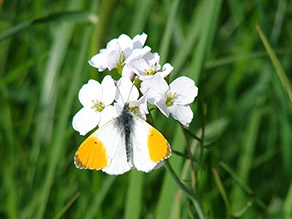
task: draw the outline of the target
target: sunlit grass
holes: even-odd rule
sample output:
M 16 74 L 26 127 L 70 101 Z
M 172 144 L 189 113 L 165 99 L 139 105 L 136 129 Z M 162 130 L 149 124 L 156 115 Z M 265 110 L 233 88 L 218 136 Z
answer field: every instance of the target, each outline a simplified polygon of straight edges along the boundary
M 195 1 L 155 1 L 151 0 L 141 1 L 85 1 L 79 0 L 46 2 L 34 0 L 28 2 L 4 0 L 0 5 L 0 127 L 1 131 L 0 140 L 0 198 L 0 218 L 187 218 L 207 215 L 211 218 L 239 217 L 250 218 L 292 218 L 292 191 L 291 187 L 292 171 L 291 64 L 292 39 L 291 2 L 284 0 L 264 2 L 260 1 L 217 0 Z M 124 33 L 132 37 L 143 32 L 148 34 L 147 45 L 161 55 L 161 64 L 168 62 L 175 67 L 168 80 L 184 75 L 194 79 L 199 89 L 199 96 L 191 106 L 194 112 L 194 118 L 188 131 L 205 141 L 201 142 L 187 134 L 190 150 L 193 154 L 194 170 L 188 157 L 185 137 L 180 125 L 172 118 L 167 119 L 157 111 L 152 112 L 154 126 L 166 136 L 173 149 L 186 156 L 172 155 L 167 170 L 163 167 L 146 174 L 133 170 L 121 176 L 109 176 L 100 171 L 79 170 L 73 164 L 74 153 L 84 138 L 72 129 L 72 117 L 81 107 L 78 100 L 78 92 L 81 86 L 91 78 L 101 80 L 104 75 L 88 65 L 87 61 L 111 40 Z M 187 189 L 181 190 L 180 181 Z M 257 32 L 257 24 L 262 31 Z M 173 169 L 175 175 L 170 174 Z

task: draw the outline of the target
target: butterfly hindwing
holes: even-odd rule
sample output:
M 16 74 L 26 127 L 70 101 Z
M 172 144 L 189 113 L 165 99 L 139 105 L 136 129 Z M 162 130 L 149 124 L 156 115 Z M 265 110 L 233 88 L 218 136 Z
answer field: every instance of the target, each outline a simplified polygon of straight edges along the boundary
M 101 170 L 109 174 L 115 175 L 124 173 L 128 171 L 132 168 L 132 164 L 129 162 L 127 162 L 126 150 L 125 145 L 125 139 L 118 129 L 117 124 L 117 119 L 113 119 L 102 126 L 86 139 L 81 145 L 77 151 L 75 155 L 75 165 L 79 168 L 92 169 Z
M 137 170 L 141 171 L 148 172 L 155 168 L 160 162 L 167 158 L 171 155 L 171 151 L 169 143 L 167 141 L 161 133 L 153 127 L 143 120 L 137 117 L 138 116 L 133 116 L 134 123 L 133 128 L 131 135 L 132 144 L 133 148 L 133 163 Z

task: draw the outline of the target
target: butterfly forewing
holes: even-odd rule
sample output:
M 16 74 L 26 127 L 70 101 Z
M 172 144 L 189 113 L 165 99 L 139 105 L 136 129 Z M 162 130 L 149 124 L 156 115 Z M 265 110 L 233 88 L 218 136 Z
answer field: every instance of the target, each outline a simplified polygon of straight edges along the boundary
M 101 170 L 109 174 L 114 175 L 121 174 L 128 171 L 132 168 L 131 162 L 127 162 L 125 143 L 125 139 L 119 131 L 119 129 L 116 124 L 117 119 L 113 119 L 98 129 L 83 142 L 77 151 L 75 155 L 75 165 L 79 168 L 92 169 Z
M 134 120 L 134 124 L 133 131 L 131 137 L 132 137 L 133 155 L 133 163 L 136 168 L 141 171 L 148 172 L 155 168 L 159 162 L 167 158 L 171 155 L 171 150 L 169 144 L 160 132 L 143 120 L 133 115 Z

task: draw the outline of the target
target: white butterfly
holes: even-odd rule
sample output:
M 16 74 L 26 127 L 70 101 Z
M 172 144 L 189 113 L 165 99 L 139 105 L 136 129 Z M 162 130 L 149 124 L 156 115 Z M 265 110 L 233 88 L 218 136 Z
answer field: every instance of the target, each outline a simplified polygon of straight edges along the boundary
M 171 156 L 171 149 L 169 144 L 162 134 L 157 130 L 146 122 L 130 112 L 128 103 L 126 102 L 120 115 L 112 120 L 103 125 L 87 138 L 80 146 L 75 155 L 75 162 L 76 168 L 101 170 L 109 174 L 118 175 L 126 172 L 133 168 L 135 168 L 140 171 L 149 172 L 161 164 L 161 162 Z

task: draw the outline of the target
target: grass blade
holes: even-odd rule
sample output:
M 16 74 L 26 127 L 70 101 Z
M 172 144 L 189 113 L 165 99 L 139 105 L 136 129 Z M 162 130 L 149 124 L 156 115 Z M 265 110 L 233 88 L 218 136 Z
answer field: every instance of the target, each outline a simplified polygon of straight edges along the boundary
M 245 183 L 243 179 L 238 176 L 236 172 L 235 172 L 226 164 L 222 161 L 218 163 L 220 164 L 219 165 L 226 171 L 227 171 L 236 182 L 249 194 L 252 194 L 253 192 L 251 188 Z
M 242 188 L 250 195 L 254 195 L 254 193 L 253 191 L 243 179 L 235 172 L 225 163 L 222 161 L 218 164 L 227 172 L 228 172 L 233 179 L 234 180 L 239 184 L 241 188 Z M 267 208 L 266 207 L 264 203 L 259 199 L 256 197 L 255 196 L 255 200 L 258 205 L 263 209 Z
M 283 208 L 284 218 L 291 218 L 292 216 L 292 207 L 291 209 L 292 203 L 292 184 L 291 182 L 289 190 L 286 197 Z
M 167 56 L 169 48 L 171 38 L 174 26 L 174 21 L 176 18 L 177 11 L 179 4 L 180 0 L 173 0 L 172 3 L 169 15 L 167 21 L 166 27 L 163 34 L 161 41 L 161 44 L 159 50 L 160 55 L 161 59 L 160 62 L 164 64 L 167 59 Z
M 142 1 L 136 1 L 136 8 L 137 12 L 134 14 L 135 16 L 133 20 L 133 24 L 130 32 L 132 36 L 136 35 L 137 34 L 141 34 L 143 31 L 148 18 L 151 7 L 153 3 L 153 0 L 146 0 Z
M 254 153 L 256 146 L 257 138 L 259 131 L 260 124 L 262 116 L 262 110 L 255 109 L 251 114 L 249 117 L 247 128 L 244 139 L 246 139 L 245 140 L 241 146 L 242 150 L 238 160 L 238 175 L 242 178 L 244 182 L 248 182 L 249 177 L 254 157 Z M 231 196 L 232 203 L 237 204 L 239 205 L 233 206 L 235 210 L 236 209 L 245 202 L 246 197 L 245 196 L 241 189 L 238 185 L 235 185 L 232 191 Z
M 0 35 L 0 42 L 13 36 L 23 30 L 27 28 L 33 24 L 33 21 L 31 20 L 29 20 L 24 22 L 17 24 L 19 25 L 13 26 L 13 27 L 9 29 L 5 32 Z
M 209 50 L 210 49 L 215 35 L 216 25 L 220 10 L 222 2 L 222 0 L 209 0 L 208 3 L 210 4 L 206 4 L 205 13 L 204 18 L 201 19 L 204 20 L 204 25 L 202 25 L 202 28 L 200 38 L 198 45 L 195 50 L 189 72 L 191 72 L 192 73 L 188 75 L 197 83 L 198 83 L 199 77 Z
M 5 83 L 6 85 L 15 80 L 20 76 L 22 75 L 31 68 L 38 62 L 39 62 L 48 57 L 48 53 L 46 51 L 45 53 L 40 55 L 40 56 L 36 58 L 32 58 L 28 60 L 27 61 L 27 62 L 16 68 L 6 74 L 5 75 L 4 77 L 0 78 L 0 89 Z
M 68 91 L 68 95 L 65 99 L 64 107 L 60 113 L 60 119 L 58 122 L 56 130 L 56 135 L 50 148 L 51 152 L 49 159 L 44 185 L 41 195 L 40 206 L 38 213 L 38 218 L 43 218 L 48 200 L 55 171 L 64 140 L 66 127 L 70 115 L 75 93 L 75 89 L 79 83 L 79 80 L 84 64 L 83 60 L 85 59 L 87 52 L 88 45 L 87 43 L 90 37 L 90 34 L 92 27 L 88 27 L 85 32 L 82 43 L 82 49 L 79 55 L 79 58 L 76 64 L 75 71 Z M 48 76 L 49 78 L 45 82 L 44 90 L 43 95 L 43 101 L 51 101 L 50 86 L 55 82 L 50 73 Z M 67 24 L 66 28 L 60 30 L 59 34 L 64 34 L 63 31 L 72 30 L 74 24 Z M 73 1 L 71 7 L 76 8 L 81 7 L 81 2 L 77 1 Z M 50 70 L 47 72 L 51 73 Z
M 174 171 L 167 160 L 165 162 L 165 167 L 168 172 L 171 176 L 173 180 L 178 187 L 183 190 L 186 195 L 191 199 L 197 211 L 199 218 L 203 219 L 204 217 L 205 219 L 205 213 L 202 205 L 198 197 L 194 194 L 192 190 L 190 190 L 183 184 L 182 183 L 179 179 Z
M 290 108 L 292 114 L 292 88 L 290 82 L 287 77 L 285 72 L 280 62 L 272 48 L 266 37 L 259 26 L 257 26 L 257 30 L 260 37 L 271 60 L 276 71 L 281 82 L 283 88 L 287 97 L 287 101 Z
M 173 202 L 173 200 L 178 189 L 173 182 L 172 178 L 169 174 L 165 174 L 163 180 L 162 188 L 160 193 L 156 210 L 154 217 L 157 218 L 168 218 L 169 216 L 170 209 Z M 172 147 L 176 149 L 174 150 L 181 151 L 185 151 L 185 144 L 180 143 L 184 141 L 184 137 L 182 132 L 179 126 L 176 127 L 175 135 L 172 142 Z M 180 169 L 182 165 L 183 160 L 180 157 L 173 155 L 169 161 L 175 172 L 180 175 Z
M 116 178 L 116 176 L 108 176 L 104 181 L 99 193 L 97 194 L 95 199 L 92 201 L 90 206 L 89 206 L 85 216 L 84 217 L 84 218 L 89 219 L 94 218 L 98 210 L 99 210 L 102 203 L 106 195 L 111 187 L 113 183 Z
M 228 214 L 229 213 L 231 208 L 227 195 L 227 194 L 224 187 L 219 175 L 216 169 L 214 168 L 210 169 L 212 170 L 216 184 L 223 199 L 227 209 Z
M 143 178 L 144 174 L 135 170 L 131 170 L 133 171 L 130 174 L 130 180 L 129 184 L 128 189 L 125 206 L 125 211 L 124 218 L 127 218 L 136 219 L 140 218 L 140 213 L 142 205 L 142 200 L 143 182 Z
M 97 16 L 87 11 L 69 11 L 67 12 L 63 12 L 51 14 L 45 17 L 40 18 L 33 20 L 33 24 L 41 24 L 51 22 L 67 22 L 65 21 L 72 22 L 86 22 L 91 21 L 89 22 L 96 23 L 97 21 Z
M 5 32 L 0 35 L 0 42 L 13 36 L 35 24 L 42 24 L 52 22 L 63 22 L 67 21 L 72 22 L 84 22 L 89 21 L 93 23 L 97 23 L 97 18 L 95 15 L 91 14 L 86 11 L 74 11 L 72 12 L 64 12 L 52 14 L 45 17 L 39 18 L 32 20 L 25 21 L 18 24 L 9 29 Z
M 62 209 L 57 215 L 55 218 L 56 219 L 61 218 L 68 209 L 76 200 L 79 196 L 80 194 L 80 192 L 79 192 L 75 194 L 69 201 Z

